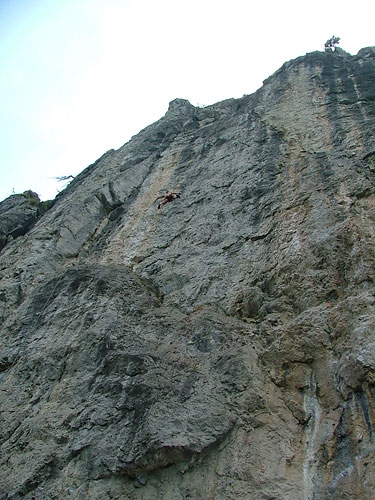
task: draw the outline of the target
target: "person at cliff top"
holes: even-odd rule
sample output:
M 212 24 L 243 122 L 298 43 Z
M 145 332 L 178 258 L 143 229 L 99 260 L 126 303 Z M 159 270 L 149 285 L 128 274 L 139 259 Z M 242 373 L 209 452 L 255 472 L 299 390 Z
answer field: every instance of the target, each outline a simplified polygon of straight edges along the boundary
M 158 207 L 156 208 L 160 209 L 161 207 L 169 202 L 173 201 L 178 198 L 180 198 L 180 193 L 168 191 L 167 190 L 166 194 L 159 197 L 154 201 L 162 200 L 158 205 Z

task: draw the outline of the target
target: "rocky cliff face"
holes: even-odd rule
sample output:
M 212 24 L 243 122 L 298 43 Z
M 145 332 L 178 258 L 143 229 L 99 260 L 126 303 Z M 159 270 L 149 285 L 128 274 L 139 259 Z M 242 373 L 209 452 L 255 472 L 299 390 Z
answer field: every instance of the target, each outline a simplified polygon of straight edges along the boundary
M 0 203 L 0 250 L 2 250 L 7 243 L 18 237 L 26 234 L 28 230 L 32 227 L 41 215 L 52 205 L 52 201 L 44 202 L 40 201 L 38 194 L 31 191 L 25 191 L 23 194 L 13 195 Z
M 85 500 L 276 499 L 280 500 L 369 499 L 375 498 L 375 265 L 375 48 L 366 48 L 356 55 L 316 52 L 286 63 L 255 94 L 198 109 L 185 100 L 173 100 L 166 115 L 116 151 L 109 151 L 74 180 L 27 234 L 7 243 L 0 258 L 1 499 L 68 499 Z M 154 200 L 168 190 L 181 192 L 181 197 L 159 209 Z

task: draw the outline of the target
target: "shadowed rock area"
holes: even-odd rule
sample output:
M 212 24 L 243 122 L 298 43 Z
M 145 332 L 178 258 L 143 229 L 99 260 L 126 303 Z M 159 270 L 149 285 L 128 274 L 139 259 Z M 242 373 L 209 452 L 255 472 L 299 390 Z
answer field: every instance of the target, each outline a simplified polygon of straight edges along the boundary
M 0 499 L 81 500 L 179 500 L 183 499 L 248 500 L 372 500 L 375 496 L 375 48 L 369 47 L 352 56 L 343 51 L 311 53 L 283 65 L 256 93 L 199 109 L 179 98 L 171 103 L 165 116 L 145 129 L 117 151 L 109 151 L 75 178 L 56 199 L 52 207 L 13 239 L 6 237 L 0 256 L 0 408 L 1 414 Z M 171 190 L 181 195 L 158 209 L 155 199 Z M 0 229 L 7 219 L 0 210 Z

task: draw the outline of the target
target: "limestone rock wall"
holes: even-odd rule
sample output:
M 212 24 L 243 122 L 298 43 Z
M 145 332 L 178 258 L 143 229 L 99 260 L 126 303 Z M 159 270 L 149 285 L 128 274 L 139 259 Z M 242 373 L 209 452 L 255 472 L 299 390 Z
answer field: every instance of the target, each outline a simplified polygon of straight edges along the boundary
M 375 423 L 375 48 L 365 48 L 357 54 L 315 52 L 284 64 L 255 94 L 198 109 L 180 98 L 172 102 L 166 115 L 116 151 L 111 150 L 75 178 L 57 198 L 52 208 L 25 234 L 5 245 L 0 256 L 0 403 L 1 419 L 0 498 L 101 500 L 260 499 L 296 500 L 373 499 L 375 495 L 374 427 Z M 168 190 L 179 191 L 182 197 L 158 209 L 154 200 Z

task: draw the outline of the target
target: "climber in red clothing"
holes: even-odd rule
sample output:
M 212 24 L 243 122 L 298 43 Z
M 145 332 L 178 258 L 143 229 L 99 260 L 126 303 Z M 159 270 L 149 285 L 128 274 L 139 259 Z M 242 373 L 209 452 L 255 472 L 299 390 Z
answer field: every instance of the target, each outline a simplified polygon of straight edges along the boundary
M 169 202 L 173 201 L 178 198 L 180 198 L 180 193 L 168 191 L 167 190 L 166 194 L 159 197 L 155 200 L 155 202 L 159 200 L 161 200 L 157 208 L 159 209 L 163 206 Z

